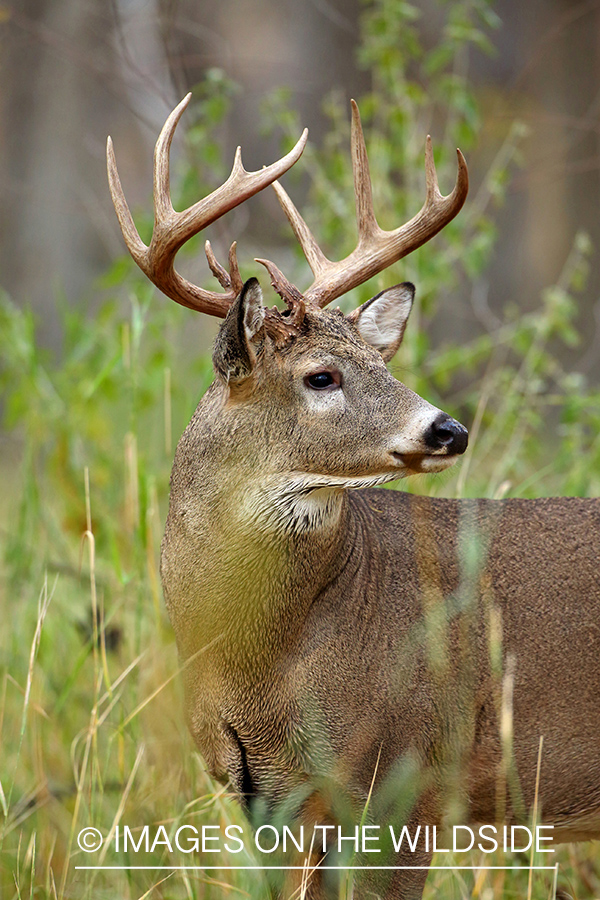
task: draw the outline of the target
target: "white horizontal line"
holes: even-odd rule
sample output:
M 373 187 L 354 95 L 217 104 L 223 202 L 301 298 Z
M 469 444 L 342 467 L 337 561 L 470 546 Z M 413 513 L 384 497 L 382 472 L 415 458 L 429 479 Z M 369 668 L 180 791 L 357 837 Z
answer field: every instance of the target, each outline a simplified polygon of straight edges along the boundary
M 325 865 L 297 866 L 75 866 L 75 870 L 121 870 L 125 871 L 136 870 L 167 870 L 171 871 L 184 870 L 213 871 L 236 870 L 257 870 L 261 871 L 280 870 L 297 870 L 301 871 L 309 869 L 320 870 L 446 870 L 450 871 L 461 870 L 480 871 L 484 870 L 527 871 L 556 871 L 558 864 L 552 866 L 329 866 Z

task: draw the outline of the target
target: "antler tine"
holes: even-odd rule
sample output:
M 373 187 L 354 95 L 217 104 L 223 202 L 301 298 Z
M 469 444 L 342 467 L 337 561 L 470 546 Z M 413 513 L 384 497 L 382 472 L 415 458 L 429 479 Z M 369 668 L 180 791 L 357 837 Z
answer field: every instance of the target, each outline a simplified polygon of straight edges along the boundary
M 218 261 L 212 249 L 211 243 L 208 239 L 205 243 L 205 252 L 210 269 L 223 288 L 236 290 L 236 296 L 241 290 L 243 286 L 243 282 L 239 270 L 236 249 L 238 243 L 234 241 L 231 245 L 229 251 L 229 274 L 225 269 Z
M 425 165 L 426 187 L 426 202 L 434 202 L 435 198 L 441 195 L 439 188 L 436 169 L 434 160 L 431 136 L 427 134 L 425 149 Z
M 137 231 L 122 189 L 111 139 L 107 143 L 107 165 L 110 190 L 117 215 L 126 244 L 135 261 L 154 284 L 173 300 L 192 309 L 223 317 L 242 287 L 234 243 L 229 253 L 230 271 L 229 276 L 217 262 L 209 246 L 207 257 L 212 271 L 226 291 L 222 293 L 205 290 L 187 281 L 174 269 L 174 258 L 185 242 L 220 217 L 266 187 L 288 170 L 300 157 L 306 144 L 308 133 L 306 129 L 292 150 L 279 160 L 256 172 L 248 172 L 243 166 L 240 147 L 237 149 L 231 173 L 226 182 L 208 196 L 182 212 L 175 211 L 171 202 L 169 184 L 169 153 L 174 131 L 192 95 L 188 94 L 168 117 L 156 143 L 154 158 L 154 192 L 155 220 L 152 238 L 149 247 L 144 244 Z
M 230 247 L 229 254 L 229 265 L 232 287 L 236 293 L 236 295 L 243 289 L 243 280 L 240 273 L 237 258 L 237 242 L 233 241 Z
M 351 126 L 351 148 L 357 223 L 359 238 L 359 245 L 368 240 L 370 236 L 380 231 L 375 216 L 373 207 L 372 190 L 368 159 L 359 110 L 355 101 L 351 100 L 352 121 Z
M 231 278 L 229 274 L 225 269 L 218 261 L 212 249 L 211 241 L 207 240 L 205 242 L 205 253 L 210 270 L 221 286 L 226 289 L 231 288 Z
M 108 135 L 107 142 L 107 169 L 110 192 L 115 210 L 126 245 L 136 263 L 142 268 L 142 262 L 148 249 L 141 239 L 135 225 L 124 194 L 117 168 L 112 139 Z
M 153 178 L 155 213 L 155 223 L 166 219 L 175 212 L 170 198 L 170 149 L 174 133 L 183 113 L 189 104 L 192 95 L 190 91 L 169 115 L 165 122 L 155 145 L 153 165 Z
M 300 291 L 293 285 L 273 262 L 265 259 L 255 258 L 255 261 L 266 267 L 270 275 L 272 287 L 282 298 L 290 309 L 294 309 L 300 304 L 304 307 L 304 298 Z
M 313 274 L 318 275 L 332 263 L 329 259 L 324 255 L 308 226 L 291 199 L 279 182 L 275 181 L 272 185 L 276 193 L 277 198 L 294 232 Z

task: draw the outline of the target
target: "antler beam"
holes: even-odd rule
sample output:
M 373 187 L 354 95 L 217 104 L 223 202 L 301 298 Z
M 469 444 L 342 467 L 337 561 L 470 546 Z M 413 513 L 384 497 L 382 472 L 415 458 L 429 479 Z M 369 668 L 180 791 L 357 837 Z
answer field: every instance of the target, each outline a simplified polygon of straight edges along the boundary
M 468 173 L 466 163 L 461 151 L 457 149 L 458 169 L 456 184 L 451 194 L 445 197 L 440 193 L 430 137 L 427 137 L 425 155 L 426 195 L 424 205 L 418 214 L 407 223 L 392 231 L 385 231 L 378 225 L 373 208 L 371 183 L 367 153 L 357 104 L 352 100 L 352 121 L 351 142 L 358 235 L 358 242 L 354 251 L 343 260 L 334 263 L 324 255 L 307 225 L 288 195 L 278 182 L 272 183 L 278 198 L 315 277 L 313 283 L 303 294 L 307 305 L 322 307 L 366 281 L 428 241 L 456 216 L 464 204 L 468 191 Z M 274 264 L 267 260 L 256 260 L 267 267 L 275 288 L 283 295 L 289 291 L 289 285 Z
M 153 235 L 149 247 L 142 241 L 136 228 L 121 185 L 111 138 L 107 142 L 107 170 L 112 199 L 126 244 L 135 261 L 153 283 L 170 298 L 189 308 L 221 317 L 225 316 L 231 304 L 241 289 L 242 283 L 237 264 L 234 242 L 230 251 L 230 274 L 218 264 L 207 241 L 206 250 L 209 266 L 226 291 L 222 293 L 205 290 L 189 282 L 174 269 L 174 261 L 176 254 L 186 241 L 225 214 L 272 183 L 289 169 L 300 157 L 306 144 L 308 133 L 307 128 L 293 149 L 284 157 L 267 167 L 255 172 L 247 172 L 242 164 L 241 149 L 237 148 L 231 173 L 226 182 L 208 196 L 184 211 L 174 211 L 170 196 L 170 178 L 169 153 L 174 131 L 191 97 L 189 93 L 168 117 L 156 143 L 154 158 L 154 203 L 155 211 Z

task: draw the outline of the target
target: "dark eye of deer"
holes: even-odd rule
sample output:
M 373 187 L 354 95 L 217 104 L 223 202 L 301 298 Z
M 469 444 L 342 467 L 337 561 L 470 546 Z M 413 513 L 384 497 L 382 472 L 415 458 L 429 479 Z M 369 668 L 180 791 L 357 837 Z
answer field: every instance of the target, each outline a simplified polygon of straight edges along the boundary
M 340 378 L 333 373 L 328 371 L 322 371 L 306 376 L 305 382 L 312 390 L 325 390 L 334 388 L 339 386 L 340 382 Z

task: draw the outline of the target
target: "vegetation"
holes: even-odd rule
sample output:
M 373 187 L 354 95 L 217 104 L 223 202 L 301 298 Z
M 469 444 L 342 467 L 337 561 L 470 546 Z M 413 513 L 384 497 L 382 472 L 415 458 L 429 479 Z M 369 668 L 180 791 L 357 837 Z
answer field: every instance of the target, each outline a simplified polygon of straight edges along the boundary
M 0 307 L 0 363 L 5 428 L 16 436 L 20 459 L 11 511 L 2 526 L 3 548 L 0 606 L 5 624 L 0 634 L 0 895 L 4 898 L 207 898 L 267 895 L 266 875 L 259 870 L 227 870 L 226 866 L 259 866 L 265 861 L 257 853 L 169 854 L 164 843 L 143 855 L 143 866 L 221 865 L 218 870 L 79 870 L 86 865 L 140 866 L 140 856 L 111 848 L 87 855 L 78 848 L 77 835 L 84 826 L 95 826 L 106 836 L 127 824 L 138 836 L 142 825 L 163 826 L 171 838 L 180 825 L 247 825 L 236 803 L 206 775 L 185 728 L 176 650 L 159 594 L 158 555 L 175 436 L 180 433 L 212 376 L 209 355 L 198 355 L 205 321 L 160 299 L 127 258 L 117 262 L 96 291 L 104 298 L 97 315 L 63 309 L 65 344 L 60 362 L 44 356 L 37 345 L 33 317 L 3 297 Z M 351 298 L 354 306 L 399 276 L 417 283 L 419 300 L 394 372 L 413 388 L 471 426 L 471 451 L 462 466 L 442 478 L 416 480 L 399 488 L 448 496 L 600 495 L 600 393 L 580 375 L 563 369 L 560 344 L 576 344 L 577 293 L 584 283 L 590 249 L 586 236 L 578 234 L 557 285 L 549 286 L 531 313 L 510 302 L 497 322 L 465 342 L 434 344 L 428 334 L 437 310 L 444 321 L 455 315 L 456 298 L 477 296 L 494 246 L 493 212 L 517 163 L 521 128 L 512 125 L 464 211 L 437 239 Z M 372 72 L 372 91 L 360 101 L 374 179 L 375 201 L 384 227 L 411 218 L 423 200 L 423 135 L 433 131 L 441 186 L 449 189 L 454 177 L 454 146 L 476 157 L 481 118 L 467 69 L 472 49 L 488 52 L 496 18 L 489 0 L 438 1 L 442 23 L 439 42 L 429 50 L 422 45 L 417 5 L 399 0 L 372 0 L 363 15 L 360 62 Z M 353 240 L 347 104 L 333 96 L 325 104 L 331 126 L 322 147 L 306 151 L 312 183 L 307 218 L 334 255 L 349 251 Z M 197 121 L 188 132 L 186 159 L 175 182 L 186 204 L 207 192 L 224 176 L 216 135 L 230 104 L 233 89 L 221 73 L 211 72 L 195 92 Z M 521 871 L 435 871 L 428 880 L 427 895 L 469 897 L 550 896 L 554 873 L 537 872 L 531 883 L 523 855 L 482 859 L 476 852 L 456 859 L 458 865 L 521 865 Z M 557 852 L 561 883 L 580 898 L 599 895 L 600 865 L 589 846 Z M 300 132 L 284 91 L 265 103 L 264 126 L 283 130 L 285 143 Z M 289 275 L 302 288 L 307 269 L 300 257 Z M 254 264 L 242 258 L 242 272 L 255 273 Z

